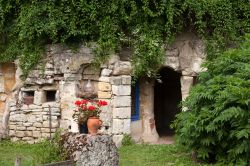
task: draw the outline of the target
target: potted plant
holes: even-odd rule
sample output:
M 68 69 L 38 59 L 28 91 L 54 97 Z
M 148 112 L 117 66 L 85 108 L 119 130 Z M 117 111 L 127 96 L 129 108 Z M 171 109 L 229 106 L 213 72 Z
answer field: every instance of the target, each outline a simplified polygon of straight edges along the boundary
M 107 102 L 102 100 L 88 100 L 82 99 L 84 100 L 77 100 L 75 103 L 75 104 L 77 108 L 78 109 L 74 110 L 73 119 L 79 123 L 77 124 L 83 124 L 87 122 L 87 125 L 89 134 L 96 134 L 98 130 L 99 127 L 101 126 L 102 122 L 100 119 L 101 107 L 106 106 L 107 104 Z

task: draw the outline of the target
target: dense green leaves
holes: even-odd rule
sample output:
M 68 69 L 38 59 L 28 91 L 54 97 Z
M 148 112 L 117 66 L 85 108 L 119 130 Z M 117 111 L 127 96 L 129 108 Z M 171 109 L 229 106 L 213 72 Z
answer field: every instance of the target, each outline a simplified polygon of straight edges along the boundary
M 206 64 L 207 71 L 200 74 L 199 79 L 199 84 L 192 89 L 190 95 L 183 105 L 189 109 L 189 111 L 183 112 L 178 115 L 174 124 L 180 143 L 186 145 L 189 149 L 197 152 L 199 158 L 212 162 L 217 161 L 221 161 L 227 163 L 233 163 L 237 165 L 250 165 L 250 35 L 248 35 L 246 41 L 241 48 L 230 50 L 224 53 L 219 57 L 211 61 Z
M 207 41 L 207 49 L 208 57 L 211 59 L 217 56 L 219 52 L 228 46 L 235 45 L 239 37 L 250 30 L 250 9 L 249 0 L 188 0 L 160 0 L 156 1 L 150 0 L 111 0 L 107 1 L 101 0 L 48 0 L 44 1 L 38 0 L 34 0 L 30 1 L 26 0 L 0 0 L 0 62 L 12 60 L 21 56 L 28 60 L 31 64 L 22 64 L 24 70 L 26 74 L 38 60 L 38 55 L 42 53 L 42 49 L 46 44 L 55 43 L 66 43 L 97 42 L 99 47 L 95 51 L 97 61 L 101 59 L 106 59 L 107 55 L 119 50 L 123 47 L 132 47 L 133 55 L 134 74 L 135 78 L 144 75 L 154 76 L 158 68 L 163 61 L 163 43 L 172 41 L 177 34 L 183 31 L 193 31 L 198 33 L 203 39 Z M 148 56 L 145 50 L 148 50 Z

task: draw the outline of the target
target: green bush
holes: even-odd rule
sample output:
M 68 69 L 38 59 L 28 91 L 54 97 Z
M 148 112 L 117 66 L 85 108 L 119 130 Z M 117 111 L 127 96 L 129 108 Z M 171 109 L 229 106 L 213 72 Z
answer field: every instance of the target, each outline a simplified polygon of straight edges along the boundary
M 229 50 L 213 61 L 206 63 L 207 71 L 200 74 L 199 79 L 199 83 L 191 90 L 190 95 L 184 103 L 184 106 L 190 110 L 181 113 L 177 117 L 173 125 L 175 129 L 180 143 L 196 153 L 198 158 L 210 162 L 217 162 L 232 163 L 238 165 L 250 165 L 250 82 L 250 35 L 248 35 L 245 42 L 241 48 Z

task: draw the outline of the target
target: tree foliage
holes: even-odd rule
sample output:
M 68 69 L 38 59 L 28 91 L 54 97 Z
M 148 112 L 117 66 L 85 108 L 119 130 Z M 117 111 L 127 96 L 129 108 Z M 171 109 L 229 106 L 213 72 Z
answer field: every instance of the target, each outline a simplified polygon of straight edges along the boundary
M 152 76 L 163 61 L 164 42 L 172 41 L 179 32 L 191 30 L 196 32 L 205 40 L 207 40 L 207 48 L 211 58 L 216 57 L 219 51 L 229 45 L 235 44 L 239 37 L 249 30 L 250 9 L 249 4 L 249 0 L 180 0 L 111 0 L 107 1 L 101 0 L 48 0 L 44 1 L 40 0 L 0 0 L 0 62 L 9 61 L 17 58 L 21 58 L 21 66 L 25 73 L 35 65 L 39 59 L 46 44 L 55 43 L 77 43 L 94 41 L 98 43 L 99 47 L 94 51 L 99 59 L 105 59 L 107 55 L 113 52 L 118 51 L 124 46 L 132 47 L 133 52 L 134 76 L 137 77 L 144 74 Z M 137 60 L 142 63 L 136 63 Z
M 199 84 L 192 89 L 190 95 L 187 99 L 184 104 L 190 111 L 182 112 L 177 116 L 177 119 L 174 124 L 180 143 L 186 146 L 190 149 L 198 153 L 199 158 L 209 161 L 221 161 L 226 163 L 230 162 L 237 165 L 250 165 L 250 35 L 248 35 L 247 39 L 243 46 L 240 48 L 228 51 L 224 53 L 219 57 L 207 63 L 207 71 L 200 74 L 199 80 Z

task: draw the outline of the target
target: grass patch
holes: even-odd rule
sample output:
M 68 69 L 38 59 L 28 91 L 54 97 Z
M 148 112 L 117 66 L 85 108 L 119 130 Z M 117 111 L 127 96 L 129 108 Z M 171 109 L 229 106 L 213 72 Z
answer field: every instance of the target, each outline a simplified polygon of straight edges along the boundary
M 174 144 L 172 145 L 150 145 L 144 144 L 140 145 L 136 144 L 137 145 L 123 146 L 119 149 L 120 161 L 120 165 L 123 166 L 202 166 L 200 165 L 205 166 L 205 164 L 201 164 L 195 163 L 192 160 L 191 155 L 179 146 Z
M 61 150 L 58 146 L 58 145 L 54 143 L 50 143 L 50 142 L 46 140 L 40 143 L 34 144 L 29 144 L 21 142 L 13 143 L 9 141 L 3 140 L 5 141 L 0 141 L 0 165 L 3 166 L 13 166 L 16 158 L 18 156 L 22 157 L 21 158 L 21 165 L 24 166 L 30 166 L 53 162 L 62 160 L 64 158 L 61 154 Z
M 204 166 L 208 165 L 206 164 L 193 163 L 190 153 L 187 153 L 182 147 L 175 144 L 171 145 L 163 145 L 131 144 L 133 145 L 123 146 L 119 149 L 120 162 L 120 166 Z M 48 141 L 43 142 L 35 144 L 28 144 L 19 142 L 15 143 L 11 143 L 10 141 L 0 141 L 0 166 L 13 166 L 17 156 L 20 156 L 22 160 L 21 165 L 24 166 L 33 166 L 52 162 L 61 161 L 65 159 L 62 154 L 61 148 L 56 145 L 58 144 L 53 144 Z

